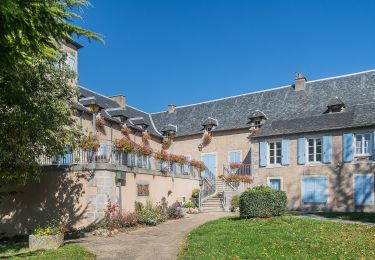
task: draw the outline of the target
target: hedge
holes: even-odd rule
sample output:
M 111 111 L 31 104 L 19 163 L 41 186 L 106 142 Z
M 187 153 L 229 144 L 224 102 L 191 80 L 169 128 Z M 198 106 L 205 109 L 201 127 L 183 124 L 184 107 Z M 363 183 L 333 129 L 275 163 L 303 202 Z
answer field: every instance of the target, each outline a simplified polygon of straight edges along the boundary
M 259 217 L 264 218 L 274 216 L 279 216 L 285 214 L 287 207 L 287 199 L 285 191 L 278 191 L 271 188 L 267 186 L 259 186 L 249 189 L 241 194 L 239 203 L 240 211 L 240 217 L 245 218 Z

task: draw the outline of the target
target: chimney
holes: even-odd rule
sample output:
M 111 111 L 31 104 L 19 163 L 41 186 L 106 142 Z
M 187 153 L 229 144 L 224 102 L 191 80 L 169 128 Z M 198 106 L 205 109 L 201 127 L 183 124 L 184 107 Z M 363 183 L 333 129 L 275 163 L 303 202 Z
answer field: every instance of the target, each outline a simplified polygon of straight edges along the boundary
M 172 104 L 169 104 L 168 107 L 168 113 L 170 114 L 175 112 L 176 105 Z
M 111 96 L 110 98 L 117 103 L 124 109 L 125 109 L 126 101 L 126 97 L 124 95 L 120 94 L 119 95 Z
M 295 79 L 295 85 L 294 83 L 295 91 L 298 91 L 305 90 L 306 82 L 307 81 L 305 77 L 303 77 L 301 73 L 297 73 L 297 75 Z

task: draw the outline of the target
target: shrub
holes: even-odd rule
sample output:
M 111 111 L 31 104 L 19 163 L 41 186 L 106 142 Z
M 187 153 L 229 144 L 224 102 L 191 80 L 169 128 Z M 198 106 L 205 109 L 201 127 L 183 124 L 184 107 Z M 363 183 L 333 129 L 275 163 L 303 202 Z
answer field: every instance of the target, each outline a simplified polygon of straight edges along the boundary
M 255 217 L 259 217 L 263 218 L 267 217 L 283 215 L 286 211 L 287 201 L 286 193 L 282 191 L 278 191 L 266 186 L 259 186 L 248 190 L 242 193 L 239 200 L 240 213 L 240 217 L 245 218 Z
M 34 229 L 33 234 L 36 236 L 57 235 L 58 234 L 64 233 L 68 231 L 68 229 L 62 224 L 52 222 L 43 226 L 39 226 Z
M 166 221 L 168 217 L 168 203 L 165 197 L 162 197 L 161 202 L 156 205 L 155 209 L 157 221 L 159 223 Z
M 194 198 L 199 198 L 200 189 L 196 188 L 192 190 L 192 194 L 191 197 Z
M 153 226 L 157 225 L 158 221 L 158 217 L 156 207 L 153 206 L 151 200 L 147 200 L 145 205 L 141 207 L 139 206 L 141 205 L 137 204 L 136 212 L 139 222 L 139 223 Z
M 238 195 L 234 195 L 231 199 L 231 211 L 235 211 L 238 207 L 239 209 L 239 197 Z
M 113 224 L 109 225 L 113 228 L 124 228 L 136 226 L 138 223 L 138 218 L 136 213 L 135 212 L 121 213 L 120 212 L 116 214 L 111 218 L 111 223 Z
M 181 207 L 181 206 L 180 202 L 176 201 L 176 202 L 171 205 L 173 206 L 168 207 L 168 217 L 174 219 L 176 219 L 184 217 L 184 213 Z
M 185 208 L 194 208 L 195 205 L 194 202 L 190 201 L 188 201 L 184 203 L 182 207 Z

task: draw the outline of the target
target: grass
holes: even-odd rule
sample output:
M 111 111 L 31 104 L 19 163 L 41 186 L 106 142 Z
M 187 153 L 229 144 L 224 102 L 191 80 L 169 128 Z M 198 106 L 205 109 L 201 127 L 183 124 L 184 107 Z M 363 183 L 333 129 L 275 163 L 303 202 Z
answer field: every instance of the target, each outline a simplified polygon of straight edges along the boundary
M 375 223 L 375 213 L 354 212 L 353 212 L 316 212 L 318 213 L 313 213 L 327 218 L 336 218 L 344 220 L 358 221 L 363 222 L 368 222 Z
M 192 231 L 188 236 L 186 240 L 185 247 L 180 251 L 179 259 L 262 259 L 267 258 L 276 259 L 336 259 L 340 258 L 351 259 L 375 259 L 375 227 L 364 225 L 345 224 L 333 222 L 316 220 L 294 216 L 284 216 L 282 217 L 275 217 L 268 219 L 241 219 L 233 217 L 219 219 L 205 224 Z
M 79 244 L 71 243 L 66 244 L 62 247 L 58 249 L 54 250 L 48 250 L 30 251 L 28 248 L 28 244 L 26 240 L 19 241 L 13 241 L 0 242 L 0 259 L 37 259 L 44 260 L 67 259 L 71 260 L 76 259 L 95 259 L 95 254 L 89 251 Z

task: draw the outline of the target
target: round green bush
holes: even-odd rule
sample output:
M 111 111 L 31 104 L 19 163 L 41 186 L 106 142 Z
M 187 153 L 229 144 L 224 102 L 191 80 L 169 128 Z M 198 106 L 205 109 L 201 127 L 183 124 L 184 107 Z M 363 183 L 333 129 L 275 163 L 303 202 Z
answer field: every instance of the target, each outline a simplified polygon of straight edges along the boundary
M 287 207 L 287 199 L 285 191 L 278 191 L 271 188 L 267 186 L 260 186 L 249 189 L 241 194 L 239 201 L 240 213 L 240 217 L 244 218 L 248 218 L 257 217 L 264 218 L 274 216 L 279 216 L 285 214 Z

